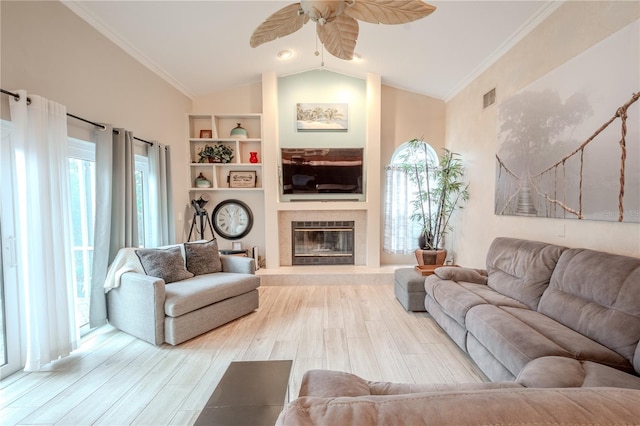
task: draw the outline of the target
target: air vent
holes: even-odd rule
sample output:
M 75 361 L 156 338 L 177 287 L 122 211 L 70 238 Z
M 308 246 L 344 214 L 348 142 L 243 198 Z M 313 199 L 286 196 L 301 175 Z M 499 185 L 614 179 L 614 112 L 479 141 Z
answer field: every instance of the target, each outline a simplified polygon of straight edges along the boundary
M 495 103 L 496 98 L 495 87 L 488 92 L 483 95 L 483 108 L 486 108 L 485 109 L 489 106 Z

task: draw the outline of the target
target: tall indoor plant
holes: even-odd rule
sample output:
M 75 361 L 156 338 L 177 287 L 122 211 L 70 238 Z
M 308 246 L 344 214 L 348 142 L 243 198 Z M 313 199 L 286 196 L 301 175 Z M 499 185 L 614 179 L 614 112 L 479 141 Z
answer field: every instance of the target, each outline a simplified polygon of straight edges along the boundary
M 418 243 L 420 251 L 415 253 L 419 264 L 443 264 L 447 253 L 444 247 L 444 236 L 453 229 L 450 222 L 453 212 L 458 208 L 462 208 L 464 203 L 469 197 L 468 185 L 463 180 L 465 170 L 460 155 L 444 148 L 439 160 L 440 164 L 436 165 L 429 160 L 427 143 L 420 139 L 414 139 L 409 142 L 410 149 L 403 160 L 403 169 L 410 179 L 416 186 L 416 196 L 412 202 L 412 209 L 411 220 L 419 224 L 421 228 L 421 233 Z

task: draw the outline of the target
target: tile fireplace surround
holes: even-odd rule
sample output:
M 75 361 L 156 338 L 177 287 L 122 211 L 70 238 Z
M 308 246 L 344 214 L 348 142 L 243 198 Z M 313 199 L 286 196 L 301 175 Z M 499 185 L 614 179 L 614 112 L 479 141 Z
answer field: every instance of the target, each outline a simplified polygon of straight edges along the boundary
M 280 259 L 280 266 L 292 266 L 292 221 L 355 221 L 354 244 L 354 265 L 366 265 L 366 212 L 363 210 L 330 210 L 316 211 L 306 210 L 304 211 L 280 211 L 278 219 L 278 228 Z

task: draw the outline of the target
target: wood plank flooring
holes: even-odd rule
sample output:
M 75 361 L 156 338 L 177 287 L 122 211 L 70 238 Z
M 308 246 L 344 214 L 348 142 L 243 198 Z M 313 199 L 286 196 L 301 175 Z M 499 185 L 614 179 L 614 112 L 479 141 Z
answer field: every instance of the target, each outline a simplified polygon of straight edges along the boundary
M 294 360 L 289 386 L 291 400 L 297 395 L 303 373 L 311 369 L 330 369 L 351 372 L 368 380 L 419 383 L 481 382 L 488 380 L 426 313 L 407 313 L 395 299 L 391 285 L 371 285 L 337 286 L 260 286 L 260 308 L 256 312 L 175 347 L 166 344 L 156 347 L 108 326 L 102 327 L 84 340 L 81 348 L 68 357 L 51 364 L 45 371 L 30 373 L 19 372 L 0 381 L 0 424 L 5 425 L 123 425 L 132 424 L 155 425 L 192 425 L 231 361 L 290 359 Z

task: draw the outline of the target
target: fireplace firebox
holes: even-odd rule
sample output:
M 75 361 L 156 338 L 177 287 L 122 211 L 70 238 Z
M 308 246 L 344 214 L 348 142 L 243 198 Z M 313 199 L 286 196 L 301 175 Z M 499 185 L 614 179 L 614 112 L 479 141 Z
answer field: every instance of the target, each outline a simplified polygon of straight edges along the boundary
M 292 221 L 292 265 L 354 265 L 354 221 Z

